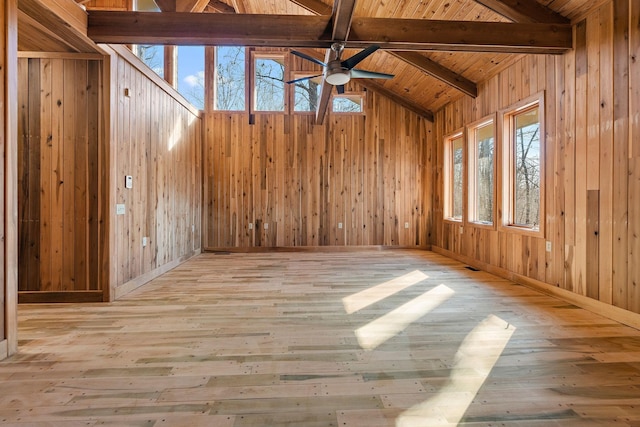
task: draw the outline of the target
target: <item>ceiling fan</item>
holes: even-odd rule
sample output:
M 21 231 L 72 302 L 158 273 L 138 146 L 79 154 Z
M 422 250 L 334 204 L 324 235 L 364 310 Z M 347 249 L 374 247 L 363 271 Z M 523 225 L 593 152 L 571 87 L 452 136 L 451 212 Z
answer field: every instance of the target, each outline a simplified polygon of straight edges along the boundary
M 331 45 L 331 48 L 335 53 L 336 58 L 325 64 L 325 63 L 313 57 L 298 51 L 291 51 L 292 54 L 320 65 L 324 68 L 323 74 L 313 76 L 309 76 L 293 80 L 286 82 L 289 84 L 324 76 L 325 82 L 337 87 L 338 94 L 344 93 L 344 85 L 349 82 L 351 78 L 369 78 L 390 79 L 395 75 L 363 70 L 353 68 L 360 62 L 380 48 L 376 45 L 372 45 L 366 48 L 349 58 L 342 60 L 341 55 L 345 47 L 345 43 L 337 42 Z

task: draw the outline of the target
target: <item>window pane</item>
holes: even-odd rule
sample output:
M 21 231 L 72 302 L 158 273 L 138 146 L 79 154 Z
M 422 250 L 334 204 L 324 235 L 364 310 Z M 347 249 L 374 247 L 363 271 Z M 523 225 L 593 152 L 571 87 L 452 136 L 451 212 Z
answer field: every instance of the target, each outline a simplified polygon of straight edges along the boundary
M 182 94 L 192 105 L 199 109 L 204 109 L 204 46 L 178 46 L 178 92 Z
M 463 202 L 462 204 L 463 194 L 463 138 L 461 136 L 451 141 L 452 145 L 452 179 L 452 204 L 451 208 L 452 218 L 460 220 L 462 218 Z
M 245 47 L 222 47 L 216 47 L 215 54 L 215 98 L 214 109 L 218 110 L 239 111 L 245 111 Z
M 318 101 L 320 96 L 320 92 L 322 80 L 321 76 L 316 78 L 297 82 L 293 84 L 295 88 L 294 95 L 294 111 L 299 112 L 315 112 L 317 109 Z M 296 76 L 296 78 L 300 78 L 304 76 Z
M 338 96 L 334 97 L 332 105 L 332 111 L 340 113 L 358 113 L 362 112 L 362 99 L 361 95 L 347 95 L 343 96 Z
M 475 180 L 475 221 L 489 224 L 493 223 L 494 177 L 494 124 L 490 123 L 475 129 Z
M 540 153 L 540 137 L 539 108 L 536 107 L 514 116 L 515 123 L 514 130 L 514 176 L 513 201 L 514 211 L 513 224 L 530 227 L 535 229 L 539 228 L 540 210 Z
M 132 45 L 132 52 L 137 56 L 150 68 L 161 77 L 164 77 L 164 46 L 160 45 Z M 134 11 L 155 12 L 160 12 L 160 10 L 153 0 L 134 0 L 133 5 Z
M 258 58 L 255 62 L 255 90 L 254 95 L 256 111 L 284 111 L 284 60 L 281 58 Z
M 133 53 L 137 56 L 152 70 L 161 77 L 164 77 L 164 46 L 158 45 L 133 45 L 132 48 Z

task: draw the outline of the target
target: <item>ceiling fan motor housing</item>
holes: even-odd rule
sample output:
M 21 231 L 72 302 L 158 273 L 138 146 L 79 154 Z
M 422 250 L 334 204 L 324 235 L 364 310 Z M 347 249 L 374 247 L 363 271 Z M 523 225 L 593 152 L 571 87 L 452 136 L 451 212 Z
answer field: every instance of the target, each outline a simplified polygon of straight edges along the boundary
M 350 74 L 350 70 L 342 66 L 341 62 L 338 58 L 337 60 L 330 61 L 327 65 L 325 72 L 325 78 L 326 82 L 332 85 L 336 86 L 343 85 L 349 82 L 351 77 Z

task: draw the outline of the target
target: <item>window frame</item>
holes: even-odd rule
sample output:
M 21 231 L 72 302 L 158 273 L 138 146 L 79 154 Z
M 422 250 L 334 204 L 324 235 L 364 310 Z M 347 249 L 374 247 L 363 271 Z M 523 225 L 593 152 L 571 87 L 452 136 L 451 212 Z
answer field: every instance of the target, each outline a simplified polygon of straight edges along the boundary
M 465 213 L 466 203 L 465 191 L 466 183 L 466 169 L 465 165 L 466 153 L 465 143 L 466 137 L 464 128 L 444 136 L 443 171 L 443 221 L 458 224 L 463 224 L 466 217 Z M 462 159 L 461 163 L 462 167 L 462 198 L 461 215 L 460 219 L 453 216 L 453 199 L 454 201 L 453 192 L 454 191 L 453 184 L 453 142 L 460 138 L 462 139 Z
M 302 115 L 316 114 L 316 110 L 310 111 L 295 111 L 296 103 L 296 89 L 295 84 L 291 84 L 286 86 L 290 87 L 289 88 L 289 93 L 291 110 L 290 112 L 291 114 Z M 290 74 L 290 80 L 294 80 L 299 78 L 315 76 L 319 73 L 312 71 L 292 71 Z M 322 79 L 321 80 L 320 86 L 321 88 L 323 78 L 322 76 L 318 78 Z
M 497 118 L 495 113 L 471 123 L 465 127 L 466 141 L 466 171 L 465 169 L 466 183 L 465 188 L 467 193 L 466 200 L 467 206 L 465 220 L 465 224 L 474 227 L 496 230 L 497 226 L 498 188 L 498 154 L 500 145 Z M 489 124 L 493 123 L 494 133 L 493 138 L 494 142 L 493 155 L 493 191 L 492 214 L 492 223 L 487 223 L 483 222 L 476 219 L 476 207 L 477 185 L 476 177 L 477 143 L 475 136 L 475 131 Z
M 499 223 L 502 230 L 540 238 L 545 238 L 546 211 L 545 206 L 545 148 L 546 142 L 545 125 L 545 112 L 544 91 L 513 104 L 500 112 L 500 121 L 502 125 L 502 140 L 500 145 L 501 149 L 499 153 L 500 159 L 500 176 L 499 207 Z M 515 129 L 515 117 L 536 107 L 538 108 L 539 136 L 540 140 L 539 197 L 539 224 L 537 229 L 529 226 L 514 223 L 515 200 L 515 141 L 513 136 Z
M 213 112 L 221 112 L 233 114 L 236 113 L 245 113 L 249 110 L 250 100 L 250 96 L 248 88 L 251 82 L 249 74 L 250 70 L 249 63 L 250 59 L 249 50 L 246 46 L 240 46 L 244 51 L 244 59 L 242 63 L 244 75 L 244 108 L 236 110 L 222 109 L 216 108 L 218 92 L 217 78 L 218 78 L 217 66 L 218 56 L 218 49 L 223 48 L 236 47 L 234 46 L 226 45 L 221 45 L 210 46 L 213 50 L 210 59 L 212 62 L 210 67 L 211 77 L 207 77 L 207 64 L 205 61 L 205 78 L 207 83 L 211 84 L 211 98 L 210 102 L 205 102 L 208 109 Z M 205 49 L 205 59 L 207 55 L 206 48 Z M 205 94 L 207 90 L 205 85 Z
M 365 115 L 366 99 L 366 92 L 362 91 L 346 91 L 341 94 L 337 94 L 332 89 L 332 96 L 331 94 L 329 109 L 331 114 L 340 115 Z M 349 97 L 359 97 L 361 101 L 360 105 L 362 110 L 358 112 L 340 111 L 335 111 L 333 107 L 334 107 L 334 100 L 338 98 L 347 98 Z
M 286 82 L 289 74 L 289 67 L 286 53 L 277 51 L 271 52 L 257 52 L 251 49 L 250 68 L 249 66 L 250 84 L 248 90 L 249 91 L 250 105 L 249 111 L 253 114 L 290 114 L 290 106 L 289 97 L 287 91 L 290 90 Z M 260 110 L 256 109 L 258 93 L 256 89 L 256 62 L 260 59 L 268 59 L 275 60 L 276 58 L 281 60 L 283 64 L 283 110 Z

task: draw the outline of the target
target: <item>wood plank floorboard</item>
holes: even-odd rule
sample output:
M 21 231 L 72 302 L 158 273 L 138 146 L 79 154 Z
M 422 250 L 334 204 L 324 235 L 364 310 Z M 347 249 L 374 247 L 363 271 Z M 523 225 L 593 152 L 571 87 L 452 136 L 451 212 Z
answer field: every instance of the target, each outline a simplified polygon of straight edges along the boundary
M 408 250 L 340 252 L 285 252 L 238 254 L 204 253 L 111 304 L 20 305 L 19 310 L 19 353 L 0 364 L 0 426 L 214 426 L 219 427 L 288 426 L 333 427 L 512 426 L 640 426 L 640 331 L 483 272 L 467 270 L 464 265 L 428 251 Z

